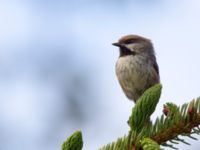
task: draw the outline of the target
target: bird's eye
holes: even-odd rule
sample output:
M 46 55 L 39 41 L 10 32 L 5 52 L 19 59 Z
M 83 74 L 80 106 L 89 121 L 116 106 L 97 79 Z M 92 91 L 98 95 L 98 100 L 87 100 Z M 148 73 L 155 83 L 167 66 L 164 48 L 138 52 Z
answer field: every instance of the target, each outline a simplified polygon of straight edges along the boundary
M 129 44 L 136 42 L 134 41 L 136 40 L 131 39 L 129 40 L 128 40 L 124 43 Z

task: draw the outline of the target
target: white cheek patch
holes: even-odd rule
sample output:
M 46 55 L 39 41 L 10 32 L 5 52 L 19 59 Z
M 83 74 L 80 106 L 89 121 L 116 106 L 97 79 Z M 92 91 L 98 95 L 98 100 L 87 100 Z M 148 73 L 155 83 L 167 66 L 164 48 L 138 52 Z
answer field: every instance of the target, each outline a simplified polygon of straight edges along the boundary
M 127 49 L 128 48 L 130 51 L 135 52 L 134 48 L 136 44 L 134 43 L 130 44 L 127 44 L 125 45 Z

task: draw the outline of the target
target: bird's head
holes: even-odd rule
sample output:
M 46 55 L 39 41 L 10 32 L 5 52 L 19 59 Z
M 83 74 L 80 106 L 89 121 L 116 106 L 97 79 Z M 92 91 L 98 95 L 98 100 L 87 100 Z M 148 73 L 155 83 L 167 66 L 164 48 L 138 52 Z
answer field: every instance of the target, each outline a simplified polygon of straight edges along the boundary
M 120 51 L 120 57 L 130 55 L 154 55 L 153 45 L 152 44 L 150 40 L 146 38 L 136 35 L 126 35 L 119 39 L 119 41 L 115 43 L 113 43 L 113 45 L 119 47 Z

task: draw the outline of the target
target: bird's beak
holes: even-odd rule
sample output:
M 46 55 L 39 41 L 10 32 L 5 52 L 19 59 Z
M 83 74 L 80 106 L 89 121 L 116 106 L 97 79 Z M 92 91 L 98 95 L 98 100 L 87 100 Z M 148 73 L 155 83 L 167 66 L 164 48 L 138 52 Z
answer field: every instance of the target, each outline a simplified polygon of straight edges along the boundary
M 120 43 L 116 42 L 117 43 L 113 43 L 111 44 L 118 47 L 122 47 L 122 45 Z

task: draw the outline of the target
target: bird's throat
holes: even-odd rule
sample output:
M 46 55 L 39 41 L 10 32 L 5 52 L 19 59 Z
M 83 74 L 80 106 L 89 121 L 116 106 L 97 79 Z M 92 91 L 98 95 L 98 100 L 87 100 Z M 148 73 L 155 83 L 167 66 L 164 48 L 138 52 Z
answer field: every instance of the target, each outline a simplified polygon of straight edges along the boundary
M 121 47 L 120 50 L 120 57 L 123 57 L 129 55 L 135 55 L 137 54 L 133 51 L 132 51 L 129 49 L 125 47 Z

